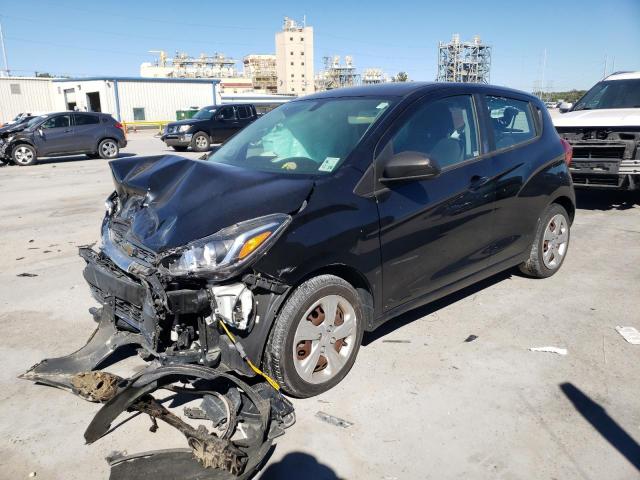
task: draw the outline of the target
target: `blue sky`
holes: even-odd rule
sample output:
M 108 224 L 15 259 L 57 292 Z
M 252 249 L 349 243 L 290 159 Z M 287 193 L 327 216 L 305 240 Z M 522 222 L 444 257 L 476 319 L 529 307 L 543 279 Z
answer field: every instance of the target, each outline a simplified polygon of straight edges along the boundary
M 192 54 L 219 51 L 240 60 L 247 53 L 274 53 L 274 33 L 281 28 L 283 15 L 301 19 L 304 14 L 315 30 L 315 60 L 317 73 L 323 56 L 352 54 L 357 68 L 378 67 L 391 74 L 405 70 L 413 80 L 433 80 L 437 72 L 437 41 L 448 41 L 456 31 L 465 40 L 478 33 L 493 49 L 491 82 L 529 91 L 541 77 L 543 51 L 547 52 L 545 84 L 553 90 L 589 87 L 602 77 L 606 56 L 609 70 L 640 70 L 640 0 L 528 1 L 396 1 L 338 2 L 331 0 L 308 2 L 299 0 L 273 2 L 246 0 L 242 2 L 150 1 L 8 0 L 0 0 L 0 15 L 4 30 L 9 67 L 16 74 L 33 74 L 34 70 L 77 76 L 98 75 L 134 76 L 139 74 L 139 63 L 153 59 L 147 50 L 185 51 Z

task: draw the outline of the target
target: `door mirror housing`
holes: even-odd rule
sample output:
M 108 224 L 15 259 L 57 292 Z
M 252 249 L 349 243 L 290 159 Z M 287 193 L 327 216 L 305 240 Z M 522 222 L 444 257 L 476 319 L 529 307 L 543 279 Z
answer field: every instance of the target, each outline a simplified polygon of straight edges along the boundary
M 439 175 L 441 171 L 440 167 L 435 160 L 420 152 L 409 151 L 405 151 L 392 156 L 384 167 L 382 176 L 379 180 L 383 183 L 417 180 L 423 180 L 433 178 Z
M 42 127 L 43 126 L 41 126 L 37 128 L 37 133 L 38 133 L 40 137 L 44 137 L 44 131 Z
M 573 106 L 573 104 L 568 102 L 561 102 L 559 106 L 559 112 L 561 113 L 565 113 L 569 111 Z

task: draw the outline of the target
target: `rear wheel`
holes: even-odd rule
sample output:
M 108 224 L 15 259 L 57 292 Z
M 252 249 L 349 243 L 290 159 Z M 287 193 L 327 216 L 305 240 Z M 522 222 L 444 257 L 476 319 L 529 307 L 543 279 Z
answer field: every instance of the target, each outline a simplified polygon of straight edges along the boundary
M 317 395 L 333 387 L 345 377 L 353 365 L 361 342 L 364 329 L 364 317 L 360 299 L 354 288 L 341 278 L 331 275 L 320 275 L 309 280 L 300 285 L 286 302 L 276 320 L 267 345 L 266 354 L 266 370 L 281 386 L 286 393 L 301 398 Z
M 560 268 L 566 256 L 568 250 L 570 237 L 570 221 L 566 210 L 558 204 L 551 204 L 545 211 L 541 217 L 531 249 L 529 259 L 520 265 L 520 270 L 526 274 L 538 278 L 546 278 L 556 273 Z
M 193 150 L 199 152 L 203 152 L 208 150 L 210 146 L 210 140 L 208 135 L 203 132 L 198 132 L 192 136 L 191 146 Z
M 37 155 L 35 149 L 31 145 L 25 144 L 19 144 L 13 149 L 12 154 L 12 159 L 14 163 L 20 166 L 27 166 L 32 165 L 37 161 Z
M 119 152 L 119 148 L 117 142 L 111 139 L 106 139 L 101 141 L 98 147 L 98 154 L 100 158 L 105 159 L 112 159 L 117 157 Z

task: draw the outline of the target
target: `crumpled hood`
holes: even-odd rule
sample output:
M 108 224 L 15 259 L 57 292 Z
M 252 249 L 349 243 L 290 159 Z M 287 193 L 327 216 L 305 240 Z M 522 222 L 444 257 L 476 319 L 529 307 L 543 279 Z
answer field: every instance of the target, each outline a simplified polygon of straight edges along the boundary
M 9 134 L 18 132 L 26 129 L 27 127 L 27 123 L 22 123 L 24 124 L 13 124 L 0 128 L 0 135 L 5 136 Z
M 573 111 L 558 115 L 552 118 L 555 127 L 615 127 L 640 126 L 640 108 L 630 108 L 626 109 L 606 109 L 584 110 Z
M 150 250 L 158 253 L 213 234 L 223 228 L 239 222 L 273 213 L 292 213 L 298 209 L 311 192 L 314 183 L 312 179 L 261 172 L 215 163 L 189 159 L 172 155 L 119 159 L 110 163 L 117 193 L 121 199 L 145 197 L 128 217 L 131 225 L 130 232 L 134 239 Z M 119 214 L 125 214 L 125 207 Z

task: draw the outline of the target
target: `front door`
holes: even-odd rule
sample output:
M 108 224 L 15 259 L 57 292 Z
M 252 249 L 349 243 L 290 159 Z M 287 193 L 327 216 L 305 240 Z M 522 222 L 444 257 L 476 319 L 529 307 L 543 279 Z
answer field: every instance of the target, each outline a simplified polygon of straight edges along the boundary
M 435 178 L 379 185 L 376 193 L 380 219 L 380 235 L 383 276 L 383 309 L 388 310 L 429 294 L 483 269 L 487 264 L 487 247 L 490 241 L 495 186 L 492 181 L 491 160 L 482 157 L 476 102 L 472 95 L 457 95 L 448 97 L 419 100 L 408 109 L 382 139 L 378 147 L 375 165 L 377 178 L 381 177 L 385 160 L 400 152 L 415 151 L 426 155 L 440 165 L 441 173 Z
M 239 130 L 239 124 L 234 107 L 232 106 L 222 106 L 216 115 L 215 130 L 213 133 L 216 140 L 219 141 L 224 142 Z
M 75 149 L 71 114 L 61 114 L 49 118 L 40 126 L 41 134 L 36 132 L 34 138 L 38 152 L 38 155 L 43 156 L 60 153 L 64 153 L 72 151 Z

